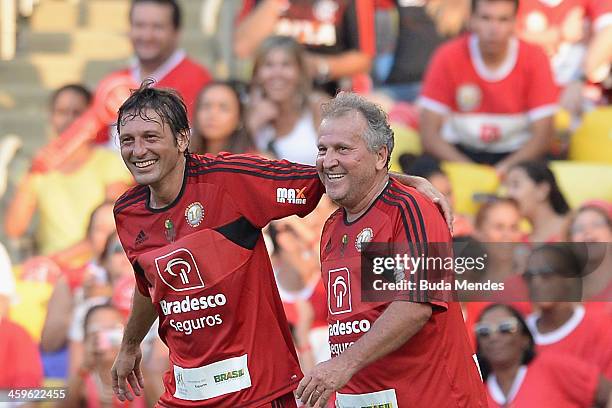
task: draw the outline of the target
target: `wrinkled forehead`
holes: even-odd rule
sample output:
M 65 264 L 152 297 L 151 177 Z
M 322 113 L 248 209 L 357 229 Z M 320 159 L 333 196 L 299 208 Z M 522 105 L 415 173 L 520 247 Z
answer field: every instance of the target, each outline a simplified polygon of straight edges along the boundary
M 340 138 L 348 140 L 359 138 L 363 138 L 364 134 L 367 129 L 367 123 L 361 114 L 356 111 L 348 111 L 336 115 L 323 117 L 318 134 L 319 138 L 332 136 L 335 138 Z

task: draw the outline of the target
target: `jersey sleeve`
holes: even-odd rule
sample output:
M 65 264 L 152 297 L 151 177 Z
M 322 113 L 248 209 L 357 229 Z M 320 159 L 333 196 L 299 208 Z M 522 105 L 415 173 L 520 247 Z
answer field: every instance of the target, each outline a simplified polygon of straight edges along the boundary
M 347 40 L 348 49 L 361 51 L 373 57 L 376 54 L 375 43 L 374 16 L 375 10 L 374 2 L 370 0 L 352 0 L 344 16 L 344 26 L 346 31 L 344 34 Z
M 587 0 L 587 10 L 586 8 L 587 15 L 590 19 L 593 25 L 593 28 L 595 32 L 599 31 L 611 25 L 612 25 L 612 0 Z
M 137 263 L 136 258 L 136 254 L 130 242 L 134 242 L 135 237 L 131 235 L 128 228 L 124 225 L 125 221 L 124 213 L 116 211 L 119 204 L 132 193 L 133 189 L 131 189 L 119 198 L 115 204 L 115 222 L 118 236 L 120 241 L 133 269 L 136 282 L 137 289 L 143 296 L 150 297 L 149 289 L 150 285 L 145 276 L 144 272 Z
M 528 78 L 529 82 L 528 86 L 527 101 L 528 117 L 531 122 L 554 115 L 557 109 L 558 95 L 558 88 L 554 81 L 549 60 L 543 51 L 538 47 L 534 45 L 528 45 L 529 49 L 527 56 L 530 66 Z
M 417 103 L 422 107 L 442 115 L 446 115 L 452 111 L 453 101 L 455 91 L 453 83 L 449 73 L 453 71 L 451 58 L 449 58 L 448 45 L 443 45 L 436 50 L 427 68 L 423 83 L 423 87 Z
M 452 283 L 452 269 L 444 269 L 452 255 L 451 238 L 447 225 L 442 215 L 434 203 L 425 198 L 413 189 L 400 189 L 392 186 L 386 194 L 388 201 L 394 205 L 397 209 L 394 233 L 394 252 L 393 256 L 406 254 L 419 262 L 416 267 L 404 271 L 404 278 L 410 282 L 415 282 L 413 287 L 396 299 L 405 300 L 421 303 L 428 303 L 446 311 L 453 291 L 447 288 L 434 289 L 422 287 L 423 282 L 431 283 L 446 282 Z
M 208 158 L 208 162 L 201 164 L 200 172 L 208 173 L 212 180 L 222 186 L 233 199 L 239 210 L 255 227 L 262 228 L 273 220 L 295 215 L 302 217 L 310 213 L 317 205 L 324 192 L 324 187 L 314 166 L 293 163 L 285 160 L 270 160 L 258 156 L 243 154 L 239 155 L 226 153 L 212 158 Z
M 568 355 L 560 356 L 554 355 L 547 355 L 548 372 L 558 387 L 559 391 L 565 395 L 567 399 L 575 402 L 575 406 L 583 406 L 585 407 L 594 405 L 596 392 L 600 377 L 600 373 L 597 367 L 575 357 Z

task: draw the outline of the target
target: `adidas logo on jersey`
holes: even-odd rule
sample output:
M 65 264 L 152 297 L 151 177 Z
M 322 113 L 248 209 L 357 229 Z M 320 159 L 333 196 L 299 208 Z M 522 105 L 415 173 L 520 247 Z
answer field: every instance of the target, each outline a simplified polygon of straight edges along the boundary
M 148 235 L 142 230 L 140 230 L 135 240 L 135 244 L 136 246 L 140 245 L 146 241 L 147 239 L 148 241 Z

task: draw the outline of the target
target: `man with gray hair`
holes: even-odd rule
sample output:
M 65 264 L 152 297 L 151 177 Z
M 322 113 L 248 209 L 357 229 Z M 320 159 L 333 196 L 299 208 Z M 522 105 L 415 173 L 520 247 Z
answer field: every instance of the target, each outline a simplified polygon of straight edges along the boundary
M 318 142 L 317 170 L 329 196 L 341 207 L 327 219 L 321 238 L 321 256 L 322 278 L 328 294 L 328 319 L 332 359 L 317 365 L 301 382 L 295 394 L 308 406 L 324 407 L 333 392 L 337 392 L 336 407 L 370 406 L 391 407 L 433 406 L 438 407 L 487 407 L 487 401 L 473 351 L 469 344 L 459 305 L 433 296 L 427 289 L 414 288 L 383 293 L 375 302 L 369 302 L 365 296 L 372 273 L 363 261 L 372 246 L 381 243 L 393 248 L 414 247 L 426 254 L 433 243 L 449 244 L 451 238 L 448 228 L 435 204 L 412 188 L 401 185 L 389 178 L 388 165 L 394 142 L 393 133 L 382 110 L 358 95 L 342 92 L 324 107 Z M 417 269 L 415 277 L 426 281 L 431 270 Z

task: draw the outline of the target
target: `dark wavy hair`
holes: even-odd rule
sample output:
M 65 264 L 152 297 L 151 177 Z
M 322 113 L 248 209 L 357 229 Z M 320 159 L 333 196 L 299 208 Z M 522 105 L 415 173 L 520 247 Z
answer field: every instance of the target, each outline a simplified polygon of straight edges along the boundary
M 197 98 L 192 119 L 192 132 L 190 140 L 190 149 L 193 153 L 200 154 L 208 153 L 206 139 L 203 134 L 198 131 L 199 125 L 197 118 L 197 114 L 201 106 L 204 94 L 210 89 L 216 87 L 224 87 L 230 90 L 232 94 L 235 98 L 239 108 L 239 121 L 237 126 L 227 140 L 224 150 L 233 153 L 244 153 L 255 149 L 254 148 L 251 137 L 245 125 L 245 108 L 244 103 L 247 93 L 247 85 L 240 81 L 234 80 L 221 81 L 217 80 L 206 84 L 200 91 Z
M 545 183 L 549 185 L 550 189 L 548 200 L 555 212 L 560 215 L 566 215 L 570 210 L 569 206 L 557 183 L 555 176 L 546 163 L 542 161 L 523 161 L 513 166 L 512 168 L 519 168 L 524 170 L 530 179 L 534 181 L 536 184 Z
M 490 304 L 479 314 L 478 323 L 480 323 L 484 315 L 488 312 L 494 309 L 499 308 L 505 309 L 507 311 L 519 322 L 519 327 L 520 333 L 528 338 L 529 343 L 521 358 L 521 365 L 527 365 L 536 357 L 535 344 L 533 336 L 520 312 L 510 305 L 498 303 Z M 483 380 L 486 381 L 492 370 L 491 364 L 489 362 L 482 354 L 480 345 L 477 335 L 476 337 L 476 352 Z
M 147 121 L 153 121 L 145 112 L 150 109 L 156 112 L 162 120 L 161 126 L 167 125 L 171 128 L 175 143 L 179 134 L 189 135 L 190 130 L 186 106 L 180 95 L 173 89 L 153 88 L 155 81 L 150 78 L 146 78 L 142 83 L 138 90 L 133 90 L 131 95 L 121 106 L 118 111 L 118 117 L 116 125 L 117 133 L 121 134 L 120 128 L 125 122 L 138 116 Z
M 473 14 L 477 9 L 479 3 L 484 2 L 504 1 L 511 2 L 515 7 L 515 14 L 518 10 L 519 4 L 519 0 L 472 0 L 471 3 L 471 9 Z
M 170 7 L 172 14 L 172 23 L 175 30 L 181 29 L 182 21 L 182 15 L 180 7 L 176 0 L 132 0 L 130 7 L 129 16 L 131 22 L 134 7 L 136 4 L 145 3 L 154 3 L 159 5 L 166 6 Z

